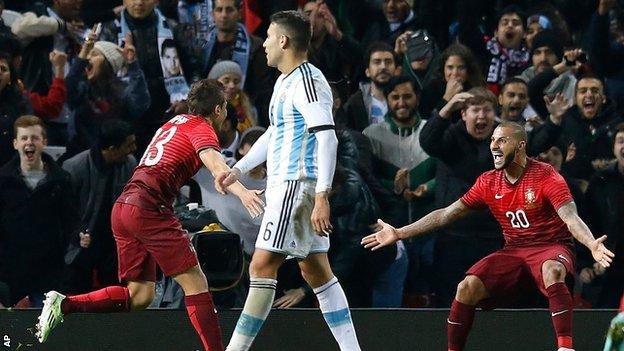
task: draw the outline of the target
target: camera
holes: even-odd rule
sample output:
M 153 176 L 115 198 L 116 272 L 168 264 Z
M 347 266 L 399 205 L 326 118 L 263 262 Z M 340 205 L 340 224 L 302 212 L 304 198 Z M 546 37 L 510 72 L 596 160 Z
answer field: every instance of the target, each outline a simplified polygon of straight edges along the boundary
M 406 55 L 410 61 L 417 61 L 422 60 L 432 53 L 433 47 L 433 42 L 431 38 L 426 31 L 417 31 L 408 38 L 406 44 L 407 48 Z

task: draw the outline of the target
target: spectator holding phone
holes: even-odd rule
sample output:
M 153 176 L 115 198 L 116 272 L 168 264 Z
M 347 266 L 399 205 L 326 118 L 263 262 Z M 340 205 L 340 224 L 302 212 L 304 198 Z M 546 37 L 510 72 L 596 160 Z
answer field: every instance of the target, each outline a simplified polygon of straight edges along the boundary
M 401 73 L 411 78 L 415 83 L 418 90 L 422 91 L 432 76 L 436 65 L 435 61 L 439 55 L 438 48 L 434 40 L 425 29 L 415 31 L 407 31 L 399 36 L 396 41 L 394 51 L 402 60 Z
M 531 52 L 532 66 L 528 68 L 518 77 L 526 82 L 529 87 L 529 96 L 531 105 L 540 117 L 545 120 L 548 116 L 548 111 L 543 97 L 545 95 L 552 99 L 558 94 L 562 94 L 570 102 L 574 100 L 574 93 L 576 82 L 575 76 L 582 64 L 586 61 L 584 53 L 579 49 L 567 50 L 564 54 L 562 44 L 552 30 L 544 30 L 535 35 L 533 42 L 533 48 Z

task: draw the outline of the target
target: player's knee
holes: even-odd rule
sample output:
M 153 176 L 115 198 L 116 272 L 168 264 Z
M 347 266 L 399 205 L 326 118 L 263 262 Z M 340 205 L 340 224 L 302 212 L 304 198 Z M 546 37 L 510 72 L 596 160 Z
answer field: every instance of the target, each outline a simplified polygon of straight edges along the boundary
M 467 276 L 458 284 L 456 297 L 459 302 L 470 304 L 475 304 L 479 302 L 484 296 L 484 291 L 483 284 L 477 277 L 473 276 Z
M 543 277 L 545 285 L 549 285 L 558 282 L 563 282 L 565 278 L 566 272 L 566 268 L 562 263 L 555 261 L 548 261 L 543 264 L 542 270 Z
M 153 302 L 156 293 L 152 290 L 148 290 L 144 289 L 145 290 L 141 290 L 134 294 L 131 294 L 131 306 L 132 310 L 142 310 L 147 308 Z
M 270 278 L 275 279 L 277 276 L 277 270 L 279 266 L 275 267 L 271 264 L 265 261 L 259 260 L 252 260 L 249 267 L 249 273 L 251 277 L 260 278 Z

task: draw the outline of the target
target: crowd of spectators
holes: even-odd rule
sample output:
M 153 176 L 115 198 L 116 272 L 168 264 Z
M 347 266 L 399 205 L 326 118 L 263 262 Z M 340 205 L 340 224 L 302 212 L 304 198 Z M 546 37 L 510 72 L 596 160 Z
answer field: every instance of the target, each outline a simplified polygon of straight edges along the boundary
M 534 0 L 439 1 L 423 0 L 160 0 L 0 0 L 0 255 L 0 306 L 41 306 L 44 292 L 54 289 L 75 294 L 117 282 L 115 248 L 110 226 L 110 209 L 157 129 L 167 120 L 187 110 L 185 98 L 191 84 L 199 78 L 213 78 L 224 84 L 229 115 L 218 132 L 224 158 L 232 165 L 245 154 L 269 124 L 268 109 L 278 70 L 267 66 L 263 43 L 271 12 L 296 8 L 309 18 L 313 29 L 308 60 L 326 75 L 334 95 L 333 111 L 339 140 L 337 169 L 330 201 L 334 229 L 330 259 L 335 274 L 340 278 L 352 307 L 448 307 L 465 272 L 476 261 L 504 245 L 501 229 L 487 210 L 464 219 L 434 234 L 371 253 L 360 246 L 360 238 L 375 231 L 377 217 L 396 227 L 412 222 L 434 209 L 449 205 L 462 196 L 481 173 L 494 167 L 489 147 L 492 131 L 500 121 L 514 121 L 524 125 L 528 133 L 527 155 L 553 165 L 566 179 L 582 217 L 596 236 L 607 234 L 606 246 L 617 254 L 610 269 L 594 264 L 590 253 L 578 245 L 575 296 L 578 307 L 617 307 L 624 285 L 624 2 L 613 0 L 538 1 Z M 251 219 L 236 198 L 216 194 L 210 174 L 203 169 L 194 178 L 202 205 L 214 210 L 223 227 L 240 235 L 246 257 L 252 256 L 260 219 Z M 275 302 L 276 307 L 309 306 L 312 290 L 286 264 L 278 277 L 281 287 Z M 261 165 L 241 181 L 250 188 L 262 189 L 266 183 L 266 171 Z M 545 300 L 528 297 L 512 307 L 541 307 Z M 51 145 L 64 151 L 57 160 L 44 151 Z

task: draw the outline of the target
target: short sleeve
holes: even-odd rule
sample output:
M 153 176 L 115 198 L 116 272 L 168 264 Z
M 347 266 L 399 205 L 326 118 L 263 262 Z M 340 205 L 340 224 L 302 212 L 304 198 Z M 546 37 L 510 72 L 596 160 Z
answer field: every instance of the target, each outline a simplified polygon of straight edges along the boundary
M 543 184 L 543 193 L 545 197 L 549 200 L 555 210 L 558 210 L 560 207 L 573 200 L 571 193 L 567 184 L 562 176 L 557 172 L 553 170 L 550 176 L 546 180 Z
M 309 130 L 316 127 L 329 126 L 333 126 L 334 124 L 332 113 L 333 100 L 331 90 L 328 83 L 320 73 L 313 75 L 305 63 L 297 69 L 301 70 L 302 80 L 295 85 L 295 91 L 293 97 L 293 103 L 295 107 L 302 115 Z
M 470 189 L 462 196 L 461 200 L 464 204 L 470 208 L 475 209 L 479 209 L 487 207 L 487 203 L 485 201 L 485 192 L 487 188 L 484 174 L 478 177 L 476 181 Z
M 194 149 L 197 153 L 205 149 L 211 148 L 216 150 L 220 150 L 218 138 L 214 129 L 212 126 L 206 123 L 200 123 L 192 129 L 188 135 L 188 137 Z

